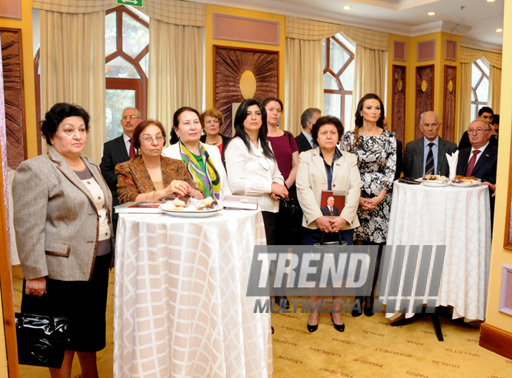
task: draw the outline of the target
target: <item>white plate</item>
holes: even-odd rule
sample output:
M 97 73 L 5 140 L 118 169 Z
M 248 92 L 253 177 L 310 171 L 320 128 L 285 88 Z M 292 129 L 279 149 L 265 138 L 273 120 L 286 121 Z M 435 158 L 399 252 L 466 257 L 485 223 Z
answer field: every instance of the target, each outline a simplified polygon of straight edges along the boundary
M 422 185 L 433 187 L 442 187 L 450 185 L 450 183 L 449 181 L 431 180 L 423 180 L 422 183 Z
M 184 210 L 180 211 L 174 210 L 167 210 L 161 207 L 161 209 L 164 213 L 172 216 L 190 218 L 200 218 L 209 217 L 213 216 L 223 208 L 221 207 L 217 207 L 213 209 L 201 210 L 194 210 L 190 211 Z
M 477 186 L 481 185 L 481 182 L 477 180 L 475 180 L 469 183 L 457 183 L 451 182 L 452 187 L 453 186 L 460 187 L 470 187 Z

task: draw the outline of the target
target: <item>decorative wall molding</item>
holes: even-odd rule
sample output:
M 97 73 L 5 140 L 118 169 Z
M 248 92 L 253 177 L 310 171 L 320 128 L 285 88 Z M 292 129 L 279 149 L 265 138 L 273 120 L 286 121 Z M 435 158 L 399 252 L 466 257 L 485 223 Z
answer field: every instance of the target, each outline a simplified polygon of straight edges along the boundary
M 405 141 L 405 118 L 406 96 L 406 66 L 394 65 L 392 67 L 393 82 L 392 83 L 393 87 L 392 92 L 392 114 L 391 121 L 392 129 L 395 133 L 398 140 Z
M 444 65 L 444 87 L 443 118 L 442 122 L 443 132 L 443 138 L 456 143 L 459 142 L 454 140 L 455 134 L 455 122 L 456 99 L 456 85 L 457 67 L 448 65 Z
M 434 65 L 428 65 L 426 66 L 420 66 L 416 67 L 416 86 L 415 84 L 416 97 L 415 130 L 415 139 L 422 136 L 421 130 L 419 128 L 420 116 L 423 112 L 433 110 L 434 98 L 434 92 L 433 88 L 434 84 Z

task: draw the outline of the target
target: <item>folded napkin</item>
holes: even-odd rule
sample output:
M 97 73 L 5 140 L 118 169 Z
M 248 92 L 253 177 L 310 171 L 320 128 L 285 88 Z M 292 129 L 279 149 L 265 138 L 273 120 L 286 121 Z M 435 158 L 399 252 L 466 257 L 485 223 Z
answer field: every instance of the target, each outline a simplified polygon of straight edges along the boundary
M 447 152 L 446 157 L 449 167 L 449 179 L 454 179 L 456 175 L 456 171 L 459 151 L 457 150 L 450 156 Z

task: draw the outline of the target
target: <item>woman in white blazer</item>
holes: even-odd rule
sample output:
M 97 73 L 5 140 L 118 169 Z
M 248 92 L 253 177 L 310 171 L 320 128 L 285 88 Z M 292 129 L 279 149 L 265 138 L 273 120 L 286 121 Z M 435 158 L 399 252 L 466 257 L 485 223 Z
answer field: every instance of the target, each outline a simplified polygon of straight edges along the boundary
M 47 154 L 38 156 L 21 163 L 16 172 L 13 184 L 14 220 L 18 250 L 25 281 L 21 309 L 25 313 L 67 317 L 71 322 L 71 336 L 66 348 L 61 368 L 50 368 L 51 376 L 70 377 L 74 353 L 78 354 L 83 376 L 97 376 L 96 352 L 105 347 L 105 319 L 109 270 L 113 262 L 111 214 L 112 201 L 111 192 L 102 176 L 98 165 L 82 154 L 86 144 L 89 119 L 87 112 L 80 107 L 64 103 L 58 103 L 47 112 L 41 126 L 41 131 L 50 147 Z
M 343 135 L 343 126 L 338 118 L 326 116 L 318 119 L 312 129 L 312 137 L 318 144 L 317 148 L 301 153 L 296 182 L 298 200 L 304 213 L 303 220 L 304 231 L 303 244 L 310 245 L 320 242 L 324 233 L 328 240 L 336 240 L 340 238 L 348 244 L 353 244 L 353 228 L 360 226 L 357 215 L 361 186 L 361 181 L 356 157 L 352 154 L 345 151 L 341 152 L 337 146 Z M 327 216 L 322 213 L 321 206 L 322 191 L 345 191 L 345 204 L 339 216 Z M 336 330 L 344 332 L 344 325 L 337 307 L 332 313 L 332 321 Z M 319 312 L 312 312 L 309 317 L 307 329 L 312 333 L 318 329 Z M 310 297 L 314 308 L 319 297 Z M 341 297 L 334 297 L 334 299 L 341 299 Z
M 173 130 L 179 138 L 178 142 L 166 148 L 162 152 L 163 156 L 184 161 L 190 174 L 205 197 L 211 197 L 220 201 L 226 195 L 230 195 L 231 191 L 228 184 L 226 173 L 219 150 L 216 146 L 211 146 L 201 143 L 200 139 L 202 132 L 202 126 L 199 117 L 198 111 L 190 107 L 182 107 L 175 112 L 173 116 Z
M 261 102 L 254 99 L 243 100 L 238 109 L 235 118 L 235 136 L 225 148 L 225 159 L 229 185 L 233 194 L 253 197 L 257 197 L 259 207 L 262 211 L 266 232 L 267 244 L 272 245 L 277 243 L 279 200 L 287 197 L 288 193 L 267 137 L 266 111 Z

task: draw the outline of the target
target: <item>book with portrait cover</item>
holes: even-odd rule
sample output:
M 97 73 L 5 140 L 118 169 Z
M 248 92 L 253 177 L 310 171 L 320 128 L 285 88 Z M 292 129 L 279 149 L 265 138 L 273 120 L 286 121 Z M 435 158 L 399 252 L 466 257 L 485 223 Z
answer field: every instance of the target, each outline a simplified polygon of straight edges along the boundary
M 323 215 L 330 216 L 339 216 L 341 213 L 345 205 L 345 201 L 346 193 L 345 191 L 331 190 L 323 190 L 322 192 L 320 205 L 321 209 Z

